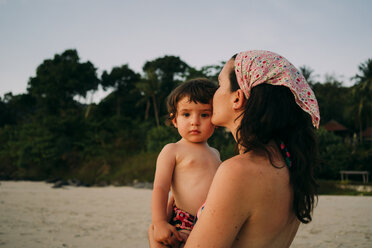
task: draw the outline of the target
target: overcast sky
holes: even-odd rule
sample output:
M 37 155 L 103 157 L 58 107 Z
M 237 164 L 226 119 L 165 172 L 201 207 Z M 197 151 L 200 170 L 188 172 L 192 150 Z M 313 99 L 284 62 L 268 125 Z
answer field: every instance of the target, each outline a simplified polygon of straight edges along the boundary
M 232 1 L 218 0 L 67 0 L 0 0 L 0 96 L 7 92 L 17 94 L 26 92 L 28 78 L 35 76 L 35 70 L 43 61 L 72 48 L 77 50 L 82 62 L 89 60 L 98 68 L 98 76 L 104 70 L 127 63 L 134 71 L 141 72 L 145 61 L 166 55 L 176 55 L 193 67 L 215 64 L 226 60 L 239 51 L 256 49 L 271 50 L 284 56 L 296 66 L 306 65 L 312 68 L 320 81 L 328 74 L 334 75 L 344 82 L 346 86 L 352 85 L 350 78 L 358 72 L 358 65 L 372 57 L 372 1 L 364 0 L 272 0 L 262 1 L 238 0 Z

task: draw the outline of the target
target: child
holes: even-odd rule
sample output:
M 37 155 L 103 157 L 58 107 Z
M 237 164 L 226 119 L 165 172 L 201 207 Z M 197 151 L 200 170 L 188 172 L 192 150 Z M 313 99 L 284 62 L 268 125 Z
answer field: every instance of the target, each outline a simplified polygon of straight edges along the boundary
M 206 79 L 194 79 L 182 84 L 172 91 L 168 98 L 167 106 L 171 121 L 178 131 L 182 138 L 176 143 L 167 144 L 160 153 L 157 160 L 153 191 L 152 196 L 152 218 L 153 236 L 156 241 L 168 245 L 174 244 L 170 237 L 174 235 L 179 240 L 182 247 L 192 229 L 196 214 L 199 208 L 206 199 L 209 188 L 215 173 L 220 163 L 221 163 L 219 153 L 216 149 L 210 147 L 207 143 L 208 138 L 213 134 L 215 126 L 211 123 L 212 109 L 212 98 L 217 88 L 214 83 Z M 168 197 L 170 188 L 173 198 L 170 202 L 172 209 L 167 208 Z M 169 223 L 168 222 L 169 218 L 167 212 L 174 212 Z

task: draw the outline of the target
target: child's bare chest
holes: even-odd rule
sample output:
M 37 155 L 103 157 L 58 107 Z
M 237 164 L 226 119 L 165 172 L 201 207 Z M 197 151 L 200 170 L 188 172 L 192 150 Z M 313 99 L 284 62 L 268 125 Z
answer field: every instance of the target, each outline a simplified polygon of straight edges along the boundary
M 190 171 L 199 170 L 199 171 L 206 170 L 215 169 L 218 165 L 219 161 L 216 154 L 215 155 L 213 151 L 205 150 L 189 150 L 184 152 L 178 156 L 176 164 L 176 170 Z

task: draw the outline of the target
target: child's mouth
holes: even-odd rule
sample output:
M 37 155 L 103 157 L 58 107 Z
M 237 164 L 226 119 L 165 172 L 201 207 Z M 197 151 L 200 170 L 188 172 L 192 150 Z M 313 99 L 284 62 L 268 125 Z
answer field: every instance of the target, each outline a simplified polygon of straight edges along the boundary
M 197 130 L 191 130 L 190 133 L 193 134 L 199 134 L 201 132 Z

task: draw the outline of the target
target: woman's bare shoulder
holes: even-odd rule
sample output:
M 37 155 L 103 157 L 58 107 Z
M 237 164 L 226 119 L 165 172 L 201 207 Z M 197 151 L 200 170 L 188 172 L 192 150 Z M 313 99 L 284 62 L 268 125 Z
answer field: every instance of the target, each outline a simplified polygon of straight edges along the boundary
M 240 193 L 241 189 L 249 187 L 250 185 L 254 185 L 258 177 L 259 177 L 260 171 L 258 167 L 254 166 L 254 162 L 249 159 L 243 156 L 237 155 L 221 163 L 219 167 L 215 176 L 215 181 L 217 181 L 221 184 L 228 184 L 234 192 L 237 188 Z
M 233 157 L 224 161 L 221 165 L 221 167 L 232 172 L 232 173 L 236 173 L 241 176 L 247 176 L 246 174 L 252 175 L 256 175 L 258 173 L 262 173 L 263 166 L 262 165 L 265 161 L 262 159 L 258 159 L 250 154 L 241 154 Z
M 217 172 L 216 176 L 220 177 L 220 182 L 228 182 L 231 184 L 235 184 L 235 187 L 240 188 L 240 193 L 246 192 L 243 194 L 252 198 L 259 197 L 264 192 L 271 188 L 270 183 L 272 176 L 275 172 L 273 167 L 267 164 L 266 159 L 258 158 L 249 154 L 242 154 L 233 157 L 223 162 L 219 168 Z

